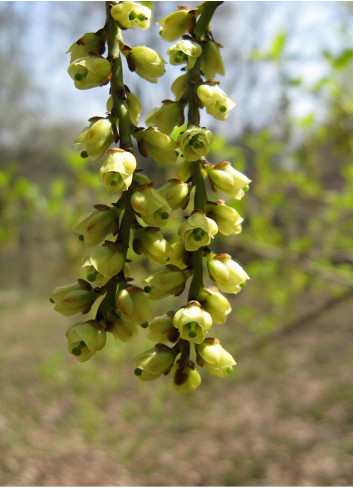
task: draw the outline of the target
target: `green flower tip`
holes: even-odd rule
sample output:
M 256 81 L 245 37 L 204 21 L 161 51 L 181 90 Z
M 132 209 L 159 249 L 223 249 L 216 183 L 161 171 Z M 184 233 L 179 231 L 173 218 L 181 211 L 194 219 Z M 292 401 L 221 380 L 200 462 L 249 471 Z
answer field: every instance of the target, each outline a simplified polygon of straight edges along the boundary
M 141 324 L 142 329 L 143 328 L 147 328 L 148 327 L 148 323 L 146 320 L 145 322 Z
M 201 228 L 196 228 L 193 232 L 195 242 L 196 241 L 201 241 L 205 233 Z
M 234 367 L 232 366 L 230 366 L 226 368 L 227 375 L 228 374 L 232 374 L 234 371 Z
M 161 217 L 163 220 L 168 219 L 169 215 L 167 212 L 163 212 L 161 215 Z
M 147 20 L 147 18 L 146 16 L 142 14 L 136 15 L 136 14 L 133 10 L 129 15 L 129 20 L 133 21 L 133 20 L 137 19 L 142 22 L 146 20 Z
M 95 281 L 98 274 L 97 272 L 93 272 L 89 274 L 88 273 L 87 279 L 89 282 L 93 282 Z
M 186 325 L 189 327 L 188 336 L 191 338 L 195 338 L 197 335 L 197 333 L 195 329 L 198 324 L 198 323 L 194 321 Z
M 144 371 L 140 368 L 136 368 L 134 371 L 134 374 L 137 376 L 141 376 L 143 372 Z
M 50 302 L 54 304 L 55 302 L 51 297 L 49 298 Z
M 88 158 L 89 155 L 88 155 L 87 151 L 82 151 L 80 154 L 81 158 Z
M 144 289 L 145 294 L 146 293 L 150 293 L 152 289 L 150 286 L 145 286 Z
M 86 79 L 87 73 L 77 73 L 76 75 L 75 73 L 74 79 L 77 81 L 82 81 L 85 77 Z
M 72 354 L 76 356 L 80 356 L 82 352 L 82 348 L 86 346 L 87 345 L 83 342 L 85 341 L 80 341 L 80 344 L 72 349 Z
M 80 241 L 84 241 L 84 235 L 80 234 L 78 237 L 78 238 Z

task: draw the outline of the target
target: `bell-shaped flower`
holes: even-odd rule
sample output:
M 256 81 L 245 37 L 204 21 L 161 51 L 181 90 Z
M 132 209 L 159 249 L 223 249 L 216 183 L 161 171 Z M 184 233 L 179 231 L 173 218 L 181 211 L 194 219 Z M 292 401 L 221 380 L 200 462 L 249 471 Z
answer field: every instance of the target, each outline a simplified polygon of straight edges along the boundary
M 132 182 L 134 172 L 136 168 L 136 160 L 133 154 L 128 151 L 125 151 L 119 148 L 115 148 L 107 150 L 107 156 L 104 161 L 99 173 L 101 182 L 105 187 L 108 192 L 113 193 L 121 190 L 124 191 L 128 189 Z
M 111 123 L 108 119 L 100 119 L 93 122 L 80 133 L 74 142 L 76 149 L 80 152 L 82 157 L 90 157 L 94 163 L 99 160 L 104 155 L 106 151 L 113 142 L 113 139 Z
M 192 260 L 192 253 L 186 250 L 185 249 L 184 242 L 180 240 L 172 244 L 171 245 L 171 253 L 169 258 L 168 263 L 177 267 L 182 270 L 191 264 Z
M 193 162 L 184 160 L 179 163 L 176 170 L 176 175 L 178 179 L 180 179 L 185 182 L 192 176 L 193 166 Z
M 79 39 L 71 45 L 67 52 L 70 53 L 70 63 L 71 63 L 79 58 L 84 58 L 89 56 L 89 53 L 93 53 L 99 56 L 103 54 L 105 50 L 105 43 L 101 35 L 94 33 L 86 33 Z
M 78 282 L 68 285 L 55 288 L 51 295 L 52 302 L 55 303 L 54 309 L 63 315 L 68 316 L 80 313 L 87 313 L 90 309 L 96 299 L 98 298 L 99 294 L 91 288 L 90 284 L 81 279 Z
M 139 118 L 142 111 L 142 106 L 140 101 L 137 96 L 133 93 L 129 91 L 126 91 L 126 101 L 129 111 L 129 116 L 131 121 L 133 125 L 138 125 L 139 122 Z M 113 108 L 113 101 L 112 96 L 109 96 L 109 97 L 106 104 L 107 110 L 109 112 L 111 112 Z
M 68 68 L 68 73 L 73 80 L 76 88 L 83 90 L 104 85 L 109 82 L 111 74 L 111 65 L 109 61 L 102 57 L 93 55 L 77 59 L 70 64 Z
M 213 322 L 219 324 L 223 324 L 226 322 L 227 316 L 232 310 L 231 306 L 227 298 L 222 295 L 216 286 L 210 286 L 206 288 L 202 287 L 199 293 L 199 300 L 201 304 L 207 311 L 211 315 Z
M 136 46 L 128 50 L 124 48 L 122 51 L 127 57 L 128 66 L 131 71 L 135 71 L 139 76 L 153 83 L 157 83 L 157 79 L 165 74 L 165 61 L 159 53 L 152 49 L 145 46 Z
M 210 278 L 215 281 L 219 289 L 224 292 L 237 294 L 241 289 L 241 285 L 245 283 L 250 278 L 242 267 L 238 263 L 231 259 L 231 256 L 225 253 L 219 254 L 214 254 L 210 253 L 207 257 L 207 265 Z
M 206 170 L 214 190 L 221 190 L 233 198 L 240 200 L 244 195 L 244 189 L 247 190 L 248 186 L 251 181 L 248 177 L 232 167 L 230 162 L 224 161 L 214 166 L 206 166 Z
M 218 339 L 214 338 L 207 338 L 203 343 L 196 346 L 197 358 L 197 363 L 205 367 L 210 374 L 220 377 L 225 377 L 233 372 L 236 363 L 231 354 L 222 347 Z
M 197 370 L 192 362 L 190 362 L 181 370 L 176 366 L 174 366 L 171 372 L 173 375 L 173 386 L 175 391 L 179 393 L 183 393 L 188 394 L 195 390 L 201 383 L 201 377 Z
M 90 322 L 80 322 L 71 326 L 66 333 L 68 344 L 68 351 L 75 356 L 80 362 L 84 362 L 90 359 L 96 352 L 101 350 L 105 346 L 106 340 L 106 334 L 105 330 L 96 326 Z
M 98 280 L 99 286 L 101 286 L 108 282 L 112 277 L 116 275 L 122 270 L 125 260 L 123 255 L 117 245 L 112 242 L 106 242 L 105 244 L 94 249 L 83 266 L 87 268 L 87 279 L 91 282 Z
M 190 125 L 185 132 L 181 133 L 178 138 L 177 144 L 183 152 L 184 156 L 187 161 L 193 161 L 200 160 L 204 156 L 208 154 L 211 143 L 212 144 L 214 137 L 211 131 L 199 127 L 194 125 Z
M 204 309 L 200 305 L 197 301 L 189 301 L 187 305 L 176 312 L 173 318 L 173 325 L 179 330 L 181 338 L 193 343 L 198 344 L 203 342 L 208 332 L 212 325 L 212 316 Z
M 130 339 L 138 334 L 138 329 L 137 325 L 133 322 L 131 322 L 124 318 L 115 316 L 112 320 L 108 322 L 109 326 L 108 331 L 112 333 L 115 338 L 121 340 L 119 341 L 126 342 L 130 340 Z
M 174 102 L 167 100 L 169 101 L 164 101 L 162 107 L 152 109 L 146 116 L 146 125 L 150 127 L 152 126 L 156 127 L 163 133 L 168 135 L 171 133 L 175 126 L 181 126 L 184 122 L 184 104 L 176 102 Z
M 226 205 L 224 201 L 220 200 L 214 202 L 207 202 L 206 209 L 206 215 L 211 218 L 217 223 L 219 232 L 224 235 L 227 236 L 241 233 L 242 229 L 241 223 L 243 222 L 243 219 L 235 209 L 231 207 Z
M 193 22 L 195 18 L 193 14 L 187 9 L 181 9 L 175 12 L 174 12 L 159 20 L 156 24 L 161 27 L 160 34 L 163 40 L 167 41 L 172 42 L 176 40 L 182 36 L 188 29 Z
M 171 209 L 168 203 L 153 187 L 153 183 L 148 183 L 141 186 L 135 191 L 131 197 L 131 204 L 134 210 L 143 220 L 147 224 L 151 226 L 161 227 L 165 225 L 169 216 Z
M 98 206 L 84 219 L 74 228 L 74 231 L 78 233 L 84 237 L 84 241 L 87 247 L 91 247 L 99 245 L 105 238 L 109 234 L 113 232 L 116 227 L 119 213 L 117 209 L 113 207 L 111 208 L 102 204 L 102 206 Z
M 156 344 L 155 347 L 137 356 L 134 360 L 136 367 L 134 373 L 140 380 L 147 381 L 154 380 L 164 374 L 168 373 L 172 366 L 175 360 L 176 352 L 167 346 L 162 344 Z
M 201 247 L 209 245 L 211 241 L 218 232 L 217 224 L 213 220 L 209 218 L 200 210 L 195 210 L 181 225 L 179 229 L 179 234 L 184 243 L 185 249 L 188 251 L 195 251 Z
M 137 27 L 143 30 L 147 30 L 150 26 L 151 16 L 151 11 L 148 7 L 129 1 L 120 1 L 111 8 L 111 15 L 118 24 L 120 28 L 125 29 L 133 29 Z
M 193 68 L 196 62 L 197 58 L 201 55 L 202 49 L 200 44 L 189 39 L 182 39 L 175 44 L 169 48 L 167 52 L 170 58 L 170 63 L 173 65 L 177 65 L 187 63 L 186 70 L 189 70 Z
M 201 84 L 197 89 L 197 95 L 202 104 L 205 106 L 207 112 L 212 115 L 217 119 L 223 121 L 227 119 L 229 111 L 236 106 L 234 101 L 220 89 L 218 85 L 213 85 Z
M 160 316 L 156 316 L 149 324 L 148 329 L 148 340 L 164 343 L 169 341 L 175 343 L 179 338 L 179 332 L 173 325 L 173 320 L 174 312 L 169 312 Z
M 137 324 L 143 324 L 153 318 L 153 314 L 151 308 L 150 303 L 146 295 L 141 288 L 134 286 L 130 286 L 125 289 L 120 290 L 116 295 L 116 304 L 123 318 L 128 321 Z
M 134 232 L 133 248 L 136 254 L 144 254 L 150 262 L 154 263 L 165 264 L 172 253 L 171 245 L 165 239 L 160 231 L 158 227 L 147 227 L 143 228 L 136 228 Z
M 137 139 L 140 153 L 145 157 L 149 156 L 161 164 L 171 164 L 177 162 L 176 144 L 170 137 L 154 128 L 147 128 L 149 129 L 138 131 L 135 135 L 136 141 Z
M 187 73 L 176 78 L 171 87 L 171 89 L 177 101 L 183 96 L 187 87 L 188 75 Z
M 216 74 L 225 75 L 225 71 L 223 63 L 221 53 L 220 55 L 219 45 L 213 41 L 207 41 L 203 48 L 201 60 L 201 70 L 208 81 L 214 78 Z
M 170 207 L 174 210 L 180 208 L 185 208 L 189 201 L 191 186 L 178 179 L 169 179 L 167 184 L 158 189 L 158 193 L 167 201 Z
M 183 291 L 185 287 L 185 283 L 187 278 L 187 274 L 183 271 L 172 265 L 167 265 L 165 268 L 151 275 L 145 280 L 147 283 L 150 290 L 147 296 L 152 300 L 159 300 L 164 298 L 170 295 L 180 295 Z

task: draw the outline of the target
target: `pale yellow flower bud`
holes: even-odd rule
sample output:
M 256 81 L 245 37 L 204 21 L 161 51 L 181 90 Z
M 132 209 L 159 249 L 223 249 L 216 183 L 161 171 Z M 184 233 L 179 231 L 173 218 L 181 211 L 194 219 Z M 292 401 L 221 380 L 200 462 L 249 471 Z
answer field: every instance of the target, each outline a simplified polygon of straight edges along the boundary
M 201 288 L 199 294 L 199 300 L 202 305 L 207 311 L 211 315 L 213 322 L 219 324 L 223 324 L 226 322 L 227 316 L 232 310 L 231 306 L 228 300 L 221 294 L 217 288 L 218 287 L 210 286 L 206 288 Z
M 111 15 L 117 22 L 122 29 L 134 29 L 135 26 L 143 30 L 149 29 L 150 25 L 151 15 L 151 11 L 148 7 L 129 1 L 121 1 L 112 7 L 111 11 Z
M 162 76 L 165 72 L 165 67 L 164 69 L 165 62 L 161 55 L 157 52 L 152 49 L 145 46 L 137 46 L 128 51 L 123 51 L 123 53 L 127 55 L 128 66 L 131 71 L 135 71 L 139 76 L 153 83 L 157 83 L 157 79 Z
M 148 128 L 148 129 L 139 131 L 134 135 L 139 144 L 139 150 L 144 157 L 150 156 L 158 162 L 162 164 L 171 164 L 177 162 L 176 144 L 170 137 L 154 128 Z
M 141 186 L 138 190 L 134 192 L 131 198 L 131 204 L 135 212 L 140 215 L 145 223 L 151 226 L 161 227 L 165 225 L 169 216 L 171 209 L 167 201 L 153 188 L 153 183 Z
M 143 254 L 153 263 L 165 264 L 172 253 L 171 245 L 165 239 L 157 227 L 148 227 L 144 228 L 137 228 L 134 233 L 133 249 L 138 255 Z
M 69 65 L 68 69 L 68 73 L 73 80 L 76 88 L 83 90 L 104 85 L 108 83 L 111 75 L 111 65 L 109 61 L 102 57 L 98 56 L 87 56 L 89 57 L 78 58 Z
M 142 324 L 152 319 L 153 315 L 149 300 L 141 288 L 134 286 L 130 286 L 125 289 L 119 291 L 116 296 L 116 304 L 124 319 L 135 324 Z
M 176 98 L 176 100 L 179 100 L 183 95 L 186 89 L 187 85 L 187 79 L 188 75 L 187 73 L 183 75 L 182 75 L 176 79 L 173 83 L 171 87 L 171 89 L 174 94 Z
M 162 375 L 162 374 L 167 373 L 172 366 L 175 360 L 176 354 L 172 349 L 162 344 L 157 344 L 155 347 L 137 356 L 134 360 L 136 367 L 134 373 L 140 380 L 149 381 L 154 380 Z
M 206 212 L 207 216 L 213 219 L 217 223 L 219 232 L 224 235 L 227 236 L 241 233 L 242 229 L 241 223 L 243 222 L 243 218 L 239 215 L 237 211 L 231 207 L 226 205 L 224 201 L 220 201 L 213 202 L 208 202 L 206 206 Z
M 105 44 L 101 36 L 94 33 L 86 33 L 79 39 L 71 45 L 67 52 L 71 54 L 70 59 L 70 63 L 71 63 L 79 58 L 84 58 L 90 55 L 88 53 L 93 53 L 97 55 L 102 55 L 105 50 Z
M 233 372 L 236 363 L 232 355 L 223 348 L 220 343 L 216 338 L 209 338 L 203 343 L 196 346 L 196 350 L 199 358 L 198 362 L 204 366 L 210 374 L 220 377 L 225 377 Z
M 181 126 L 184 122 L 184 104 L 173 102 L 168 101 L 163 104 L 161 108 L 156 108 L 151 110 L 146 116 L 146 125 L 150 127 L 153 126 L 157 128 L 162 132 L 168 135 L 171 133 L 175 126 Z
M 208 41 L 205 45 L 202 52 L 201 63 L 201 70 L 206 78 L 208 80 L 213 79 L 216 74 L 225 75 L 225 71 L 222 59 L 218 45 L 212 41 Z
M 177 329 L 173 325 L 173 317 L 174 313 L 171 312 L 160 316 L 155 317 L 149 324 L 148 329 L 148 339 L 152 341 L 161 342 L 163 343 L 169 341 L 173 343 L 177 341 L 179 337 L 179 333 Z
M 69 328 L 66 334 L 68 342 L 68 350 L 81 362 L 88 361 L 96 352 L 101 350 L 105 346 L 106 340 L 106 334 L 105 330 L 97 327 L 88 322 L 81 322 L 73 325 Z
M 205 107 L 207 112 L 212 115 L 219 120 L 227 120 L 229 110 L 235 107 L 235 102 L 230 98 L 216 85 L 212 85 L 202 84 L 197 89 L 197 95 L 201 102 Z
M 99 173 L 101 182 L 110 193 L 127 190 L 132 183 L 133 173 L 136 168 L 136 159 L 132 153 L 116 148 L 107 151 L 107 156 L 103 163 Z
M 165 268 L 151 275 L 145 279 L 150 289 L 148 296 L 151 300 L 159 300 L 164 298 L 170 295 L 180 295 L 183 291 L 185 287 L 185 283 L 187 278 L 187 274 L 172 265 L 167 265 Z
M 188 39 L 182 39 L 175 44 L 169 48 L 167 52 L 170 58 L 170 63 L 173 65 L 177 65 L 187 63 L 186 70 L 189 70 L 193 68 L 196 62 L 197 58 L 201 55 L 202 51 L 201 45 L 197 43 Z
M 176 174 L 177 178 L 180 179 L 185 182 L 192 176 L 193 162 L 184 160 L 178 164 Z
M 92 247 L 100 244 L 108 234 L 113 232 L 118 214 L 118 210 L 114 208 L 110 208 L 104 205 L 102 209 L 95 209 L 75 227 L 74 231 L 78 233 L 84 237 L 84 240 L 87 247 Z
M 107 242 L 107 243 L 93 250 L 90 256 L 83 266 L 88 268 L 86 278 L 91 282 L 98 280 L 99 287 L 108 282 L 109 279 L 116 275 L 122 270 L 124 263 L 124 256 L 115 244 L 111 242 Z
M 99 160 L 104 155 L 106 151 L 113 142 L 111 123 L 108 119 L 100 119 L 94 122 L 93 122 L 80 133 L 74 142 L 76 149 L 80 152 L 82 157 L 90 157 L 94 163 Z
M 251 181 L 247 176 L 238 171 L 232 167 L 230 162 L 225 161 L 213 166 L 207 166 L 206 169 L 209 178 L 215 189 L 221 190 L 227 194 L 231 197 L 240 200 L 244 195 L 244 189 L 246 189 Z
M 207 311 L 201 308 L 200 304 L 196 301 L 190 301 L 187 306 L 183 307 L 176 312 L 173 319 L 174 326 L 179 330 L 181 338 L 197 344 L 202 343 L 204 340 L 208 331 L 212 325 L 212 317 Z
M 194 20 L 194 16 L 187 10 L 181 9 L 159 20 L 157 23 L 161 28 L 160 33 L 162 39 L 167 41 L 172 42 L 176 40 L 182 36 L 188 29 L 190 25 Z
M 69 285 L 57 287 L 54 290 L 51 295 L 51 299 L 55 304 L 54 309 L 63 315 L 68 316 L 80 313 L 88 313 L 92 305 L 99 295 L 97 292 L 93 291 L 90 285 L 86 281 L 80 280 L 77 282 Z
M 185 132 L 181 133 L 177 140 L 177 144 L 181 149 L 183 153 L 186 160 L 191 161 L 195 161 L 200 159 L 208 154 L 210 146 L 212 143 L 214 138 L 212 133 L 208 130 L 199 127 L 191 124 Z
M 176 392 L 188 394 L 195 390 L 201 383 L 201 379 L 200 375 L 193 364 L 189 363 L 181 372 L 175 365 L 171 372 L 173 375 L 173 386 Z
M 126 95 L 126 102 L 129 110 L 129 114 L 131 122 L 135 125 L 138 125 L 139 121 L 139 118 L 142 110 L 142 106 L 140 101 L 137 96 L 133 93 L 127 90 Z M 107 110 L 109 112 L 111 112 L 113 108 L 113 101 L 112 96 L 109 96 L 109 97 L 106 104 Z
M 186 268 L 187 266 L 191 264 L 192 254 L 186 250 L 185 251 L 185 246 L 183 241 L 179 241 L 171 244 L 171 252 L 170 257 L 168 263 L 177 267 L 182 270 Z
M 112 326 L 109 327 L 109 331 L 111 331 L 116 339 L 118 339 L 123 342 L 129 341 L 130 339 L 138 334 L 138 328 L 134 322 L 131 322 L 126 319 L 116 317 L 112 322 Z
M 195 251 L 201 247 L 209 245 L 211 241 L 218 232 L 217 224 L 211 219 L 205 216 L 203 212 L 199 210 L 195 210 L 182 224 L 179 229 L 179 234 L 184 243 L 186 251 Z
M 210 277 L 215 281 L 221 291 L 231 293 L 238 293 L 241 289 L 241 284 L 243 284 L 250 278 L 244 270 L 239 264 L 232 260 L 230 255 L 224 253 L 222 254 L 209 254 L 207 257 L 207 265 Z
M 167 184 L 158 189 L 158 193 L 165 199 L 173 210 L 180 208 L 184 208 L 188 204 L 191 186 L 178 179 L 170 179 Z

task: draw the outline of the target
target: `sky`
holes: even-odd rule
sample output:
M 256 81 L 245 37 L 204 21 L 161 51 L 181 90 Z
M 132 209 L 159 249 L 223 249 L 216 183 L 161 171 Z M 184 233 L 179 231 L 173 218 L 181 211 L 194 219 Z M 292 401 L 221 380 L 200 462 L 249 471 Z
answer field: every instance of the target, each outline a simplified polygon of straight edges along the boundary
M 280 31 L 289 31 L 289 40 L 285 53 L 289 61 L 286 66 L 291 76 L 296 77 L 299 73 L 308 85 L 325 74 L 325 66 L 320 57 L 321 49 L 338 50 L 342 43 L 338 32 L 340 3 L 335 2 L 226 2 L 217 11 L 213 24 L 214 38 L 225 46 L 223 51 L 227 72 L 220 85 L 237 103 L 237 107 L 229 117 L 227 127 L 235 131 L 255 117 L 263 125 L 269 114 L 262 108 L 265 100 L 267 107 L 275 106 L 277 98 L 274 67 L 266 66 L 256 69 L 249 65 L 248 57 L 253 49 L 266 49 L 275 35 Z M 94 14 L 87 12 L 78 16 L 76 10 L 84 2 L 13 2 L 13 15 L 20 14 L 26 9 L 26 38 L 23 44 L 23 57 L 30 73 L 45 99 L 46 115 L 49 119 L 68 118 L 85 123 L 93 115 L 104 115 L 108 88 L 104 87 L 86 91 L 77 90 L 66 72 L 70 56 L 65 53 L 71 44 L 85 33 L 99 29 L 104 23 L 104 6 L 102 1 L 97 7 Z M 149 110 L 171 95 L 169 87 L 171 82 L 179 73 L 179 67 L 167 66 L 167 83 L 160 83 L 157 87 L 143 80 L 144 91 L 148 93 Z M 292 107 L 295 115 L 302 116 L 312 110 L 310 97 L 294 94 L 295 102 Z M 158 26 L 152 25 L 148 40 L 154 42 L 164 58 L 168 59 L 166 51 L 170 44 L 158 41 Z M 159 2 L 157 6 L 159 17 L 172 12 L 180 2 Z M 126 34 L 133 45 L 144 43 L 146 33 L 136 30 Z M 132 89 L 140 90 L 141 79 L 128 72 L 126 78 Z M 0 8 L 10 2 L 0 2 Z M 191 6 L 198 3 L 184 2 Z

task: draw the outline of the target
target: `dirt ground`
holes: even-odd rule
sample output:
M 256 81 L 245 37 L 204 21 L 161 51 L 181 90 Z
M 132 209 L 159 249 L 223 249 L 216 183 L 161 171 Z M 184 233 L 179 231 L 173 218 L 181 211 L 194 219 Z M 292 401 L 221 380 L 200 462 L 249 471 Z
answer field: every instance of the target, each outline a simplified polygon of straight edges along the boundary
M 236 374 L 225 379 L 213 378 L 203 374 L 203 385 L 191 395 L 181 397 L 174 393 L 167 379 L 152 383 L 142 383 L 133 376 L 130 362 L 135 350 L 132 345 L 110 344 L 106 353 L 82 366 L 66 355 L 64 333 L 68 323 L 53 313 L 50 306 L 34 303 L 19 307 L 6 307 L 1 311 L 0 388 L 0 485 L 25 486 L 138 486 L 279 486 L 351 485 L 353 481 L 353 303 L 345 303 L 294 331 L 254 351 L 238 351 Z

